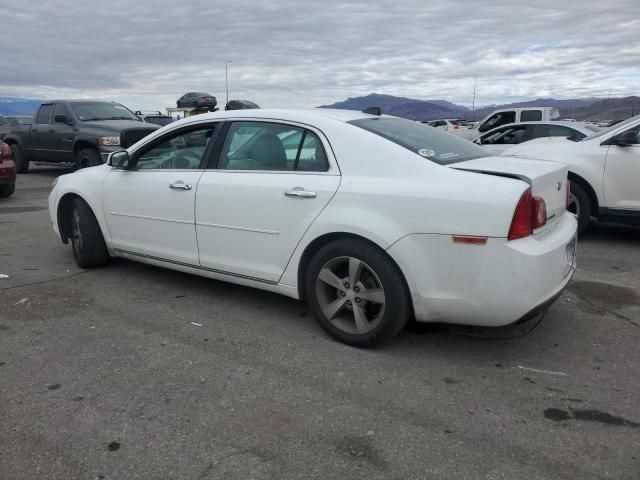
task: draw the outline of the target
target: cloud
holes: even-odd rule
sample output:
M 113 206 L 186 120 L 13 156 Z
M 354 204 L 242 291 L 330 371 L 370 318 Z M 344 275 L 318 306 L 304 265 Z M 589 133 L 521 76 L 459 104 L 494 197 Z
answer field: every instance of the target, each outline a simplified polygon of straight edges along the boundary
M 254 100 L 264 106 L 310 107 L 372 92 L 426 99 L 439 98 L 470 105 L 474 81 L 477 77 L 477 105 L 543 96 L 570 97 L 611 95 L 640 94 L 640 48 L 636 42 L 640 24 L 640 4 L 635 0 L 618 0 L 613 3 L 539 0 L 522 6 L 506 0 L 465 1 L 423 0 L 360 2 L 326 0 L 322 2 L 224 0 L 179 2 L 163 0 L 131 1 L 74 1 L 53 0 L 45 2 L 21 2 L 3 10 L 3 67 L 0 76 L 0 94 L 40 97 L 87 97 L 125 100 L 131 108 L 159 108 L 172 105 L 177 97 L 188 90 L 207 91 L 224 101 L 226 60 L 230 58 L 230 96 Z

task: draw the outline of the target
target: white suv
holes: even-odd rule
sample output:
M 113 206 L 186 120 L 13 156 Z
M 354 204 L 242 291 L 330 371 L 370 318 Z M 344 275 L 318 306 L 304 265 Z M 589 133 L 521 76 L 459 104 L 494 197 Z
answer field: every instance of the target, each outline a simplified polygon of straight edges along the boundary
M 568 165 L 572 196 L 570 210 L 578 215 L 579 229 L 583 231 L 592 216 L 604 221 L 613 221 L 640 226 L 640 115 L 593 134 L 578 142 L 560 138 L 543 138 L 530 141 L 504 150 L 503 155 L 519 156 L 560 162 Z

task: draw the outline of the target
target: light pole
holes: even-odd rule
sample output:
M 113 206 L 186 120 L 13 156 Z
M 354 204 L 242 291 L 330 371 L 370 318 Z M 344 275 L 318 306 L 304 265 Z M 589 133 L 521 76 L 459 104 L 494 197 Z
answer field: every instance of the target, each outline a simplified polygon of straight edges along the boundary
M 229 64 L 233 62 L 230 60 L 226 60 L 225 65 L 225 75 L 226 95 L 226 101 L 225 106 L 227 102 L 228 104 L 229 98 L 228 80 L 228 76 Z
M 476 89 L 477 79 L 477 78 L 474 78 L 474 87 L 473 92 L 472 109 L 472 113 L 475 109 Z

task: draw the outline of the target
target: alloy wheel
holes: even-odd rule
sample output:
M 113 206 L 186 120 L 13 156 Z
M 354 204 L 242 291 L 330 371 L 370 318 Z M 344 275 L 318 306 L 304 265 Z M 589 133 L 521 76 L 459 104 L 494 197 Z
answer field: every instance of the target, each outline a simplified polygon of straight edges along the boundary
M 382 283 L 375 271 L 364 262 L 354 257 L 345 256 L 332 259 L 326 263 L 320 271 L 316 283 L 316 292 L 319 306 L 325 317 L 337 328 L 346 333 L 353 334 L 364 334 L 374 330 L 384 316 L 386 296 Z

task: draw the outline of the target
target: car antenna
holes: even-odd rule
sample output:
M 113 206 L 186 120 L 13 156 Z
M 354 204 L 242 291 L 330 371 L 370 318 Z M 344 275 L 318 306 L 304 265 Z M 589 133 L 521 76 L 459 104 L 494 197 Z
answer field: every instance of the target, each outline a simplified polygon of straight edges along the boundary
M 362 113 L 374 115 L 379 116 L 382 114 L 381 109 L 380 107 L 369 107 L 363 110 L 362 109 Z

